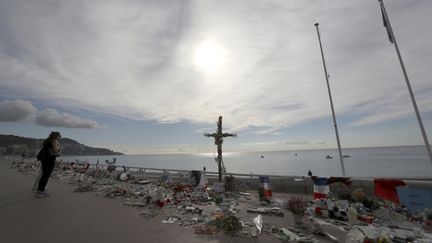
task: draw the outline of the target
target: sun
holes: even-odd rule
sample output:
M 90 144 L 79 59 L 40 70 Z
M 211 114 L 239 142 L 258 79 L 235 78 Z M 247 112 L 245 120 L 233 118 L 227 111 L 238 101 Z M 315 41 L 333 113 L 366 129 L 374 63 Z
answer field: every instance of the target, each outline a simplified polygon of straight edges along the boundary
M 214 74 L 220 72 L 224 65 L 226 60 L 226 52 L 224 48 L 219 44 L 215 42 L 211 41 L 205 41 L 198 46 L 195 51 L 194 56 L 194 63 L 197 68 L 202 71 L 208 74 Z

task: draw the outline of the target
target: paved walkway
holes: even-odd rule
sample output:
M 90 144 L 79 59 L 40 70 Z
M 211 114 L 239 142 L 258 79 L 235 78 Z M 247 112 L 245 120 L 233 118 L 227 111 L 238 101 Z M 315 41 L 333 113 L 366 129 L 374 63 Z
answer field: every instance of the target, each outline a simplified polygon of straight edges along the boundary
M 0 242 L 41 242 L 45 243 L 54 242 L 102 242 L 106 243 L 135 242 L 255 242 L 281 242 L 274 237 L 264 234 L 257 239 L 250 239 L 242 237 L 231 237 L 221 234 L 217 236 L 200 235 L 194 234 L 191 228 L 187 229 L 176 224 L 168 225 L 160 222 L 167 217 L 163 214 L 151 219 L 146 219 L 140 216 L 138 211 L 134 208 L 123 206 L 119 200 L 113 199 L 97 198 L 94 193 L 73 193 L 74 186 L 61 183 L 51 179 L 48 184 L 50 197 L 46 198 L 36 198 L 32 196 L 31 189 L 35 176 L 22 174 L 6 165 L 4 161 L 0 161 Z

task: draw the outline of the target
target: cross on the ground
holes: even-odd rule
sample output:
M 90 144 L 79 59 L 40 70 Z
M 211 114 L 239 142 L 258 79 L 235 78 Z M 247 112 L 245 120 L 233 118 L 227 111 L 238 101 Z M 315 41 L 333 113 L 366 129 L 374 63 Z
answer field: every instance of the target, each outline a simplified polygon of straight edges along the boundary
M 222 148 L 223 138 L 226 137 L 235 137 L 238 135 L 234 134 L 226 133 L 222 133 L 222 116 L 219 116 L 219 118 L 217 124 L 217 131 L 216 133 L 208 134 L 209 133 L 204 134 L 204 136 L 209 137 L 214 137 L 215 141 L 215 145 L 217 145 L 218 156 L 216 158 L 217 163 L 218 161 L 218 166 L 219 182 L 223 181 L 222 180 L 222 163 L 223 165 L 222 156 Z

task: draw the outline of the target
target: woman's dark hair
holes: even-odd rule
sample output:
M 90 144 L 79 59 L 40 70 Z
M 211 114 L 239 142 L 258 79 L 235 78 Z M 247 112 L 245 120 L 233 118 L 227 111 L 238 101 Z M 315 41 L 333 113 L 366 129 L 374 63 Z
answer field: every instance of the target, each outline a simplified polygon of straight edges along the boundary
M 56 131 L 54 131 L 50 133 L 47 139 L 44 140 L 43 145 L 44 146 L 46 146 L 52 143 L 53 140 L 61 137 L 61 136 L 60 132 Z

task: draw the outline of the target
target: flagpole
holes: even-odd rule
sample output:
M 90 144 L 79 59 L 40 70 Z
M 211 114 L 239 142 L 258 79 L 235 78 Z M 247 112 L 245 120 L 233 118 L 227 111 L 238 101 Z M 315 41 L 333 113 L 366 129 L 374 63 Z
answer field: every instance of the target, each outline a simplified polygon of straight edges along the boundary
M 421 117 L 419 112 L 413 92 L 410 83 L 400 52 L 398 47 L 397 42 L 392 29 L 391 26 L 387 13 L 385 9 L 384 3 L 382 0 L 378 0 L 380 3 L 381 9 L 382 11 L 384 24 L 387 29 L 389 37 L 390 42 L 394 44 L 398 57 L 401 66 L 405 79 L 406 83 L 412 102 L 420 128 L 423 138 L 431 163 L 432 163 L 432 153 L 430 145 L 428 141 L 427 135 L 425 131 Z
M 334 109 L 333 104 L 332 98 L 329 81 L 328 78 L 328 74 L 325 62 L 321 40 L 319 31 L 318 27 L 319 23 L 315 23 L 316 31 L 317 29 L 318 38 L 320 46 L 321 53 L 326 81 L 329 97 L 331 108 L 333 119 L 335 130 L 337 143 L 338 147 L 339 155 L 341 166 L 342 174 L 344 177 L 346 176 L 344 164 L 341 147 L 340 142 L 339 135 L 336 122 L 336 118 Z

